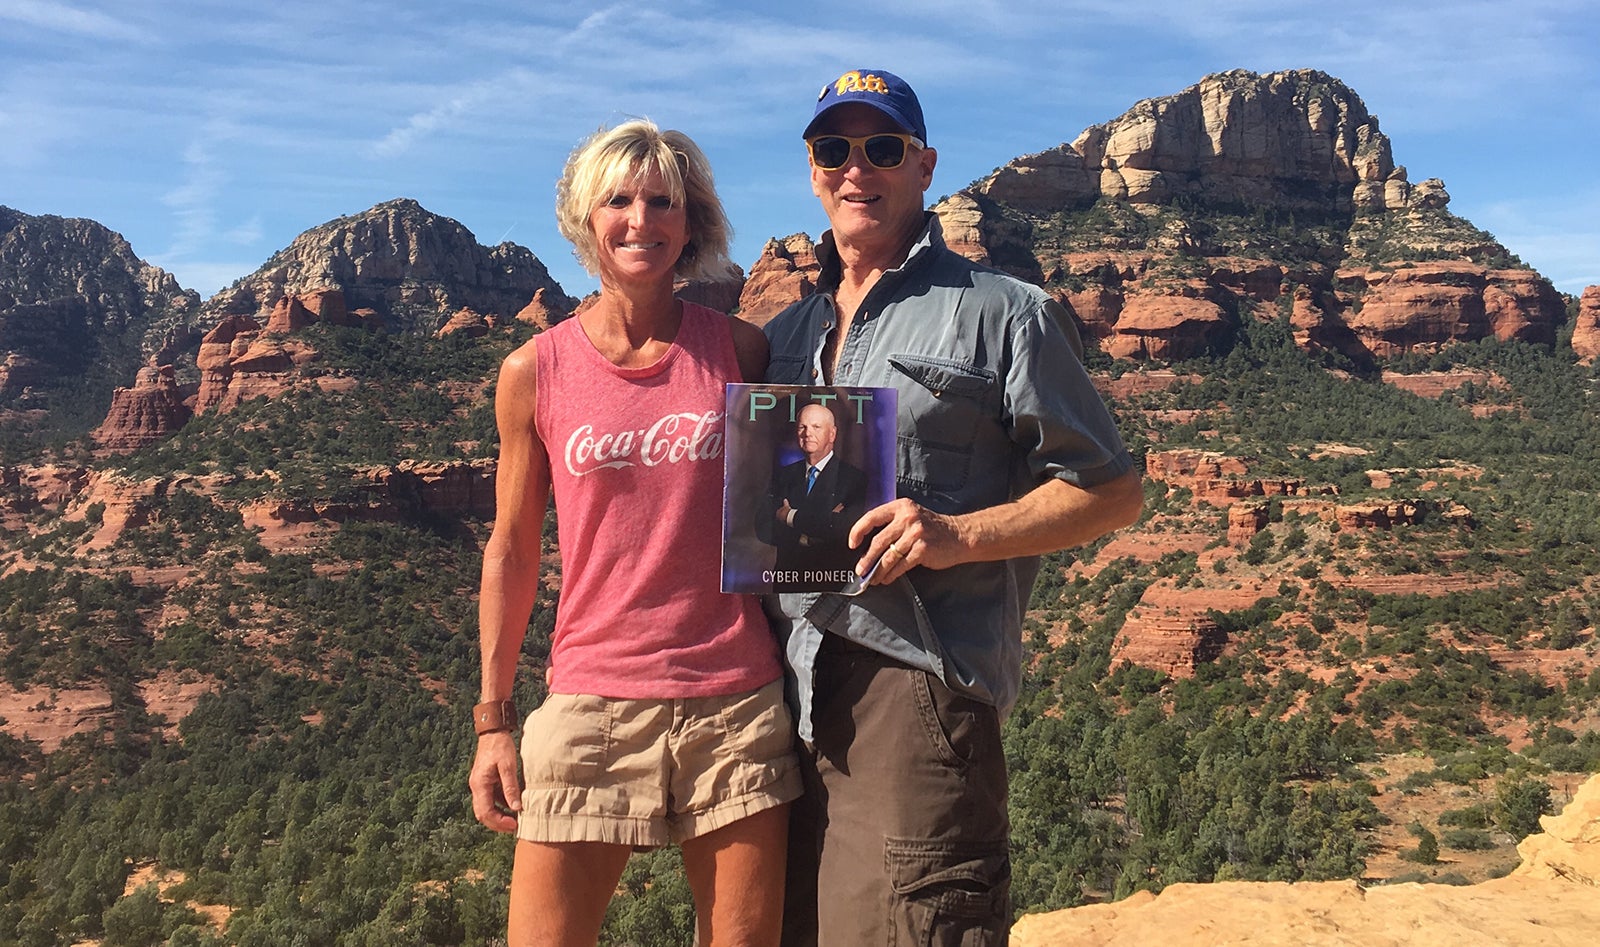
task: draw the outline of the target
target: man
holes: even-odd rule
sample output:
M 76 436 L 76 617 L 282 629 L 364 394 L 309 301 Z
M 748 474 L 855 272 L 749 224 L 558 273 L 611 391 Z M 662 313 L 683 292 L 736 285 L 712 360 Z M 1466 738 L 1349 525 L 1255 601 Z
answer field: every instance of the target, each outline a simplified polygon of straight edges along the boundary
M 849 578 L 837 579 L 838 573 L 852 574 L 857 557 L 847 544 L 848 532 L 865 510 L 866 478 L 863 471 L 836 456 L 837 424 L 833 411 L 821 403 L 810 403 L 800 410 L 796 427 L 796 439 L 804 458 L 775 470 L 769 487 L 766 518 L 762 523 L 761 538 L 777 547 L 775 590 L 848 585 Z
M 1082 369 L 1078 336 L 1066 312 L 1041 290 L 948 251 L 937 218 L 922 205 L 936 164 L 917 97 L 902 79 L 881 70 L 849 70 L 823 88 L 806 131 L 812 184 L 832 227 L 817 249 L 822 269 L 817 293 L 788 308 L 766 327 L 772 350 L 768 382 L 896 387 L 898 391 L 897 499 L 864 513 L 848 534 L 860 575 L 877 568 L 863 595 L 782 594 L 768 605 L 785 644 L 808 793 L 793 809 L 785 938 L 787 944 L 1005 943 L 1010 923 L 1007 788 L 999 727 L 1021 684 L 1021 622 L 1042 553 L 1085 543 L 1136 520 L 1142 503 L 1141 481 L 1103 403 Z

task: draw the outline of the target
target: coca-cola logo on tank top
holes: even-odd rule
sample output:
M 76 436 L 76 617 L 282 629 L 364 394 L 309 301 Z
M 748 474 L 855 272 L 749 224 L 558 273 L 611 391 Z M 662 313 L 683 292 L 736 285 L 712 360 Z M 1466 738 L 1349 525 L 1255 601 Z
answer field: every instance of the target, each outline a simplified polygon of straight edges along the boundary
M 654 467 L 662 464 L 714 460 L 721 458 L 723 445 L 723 412 L 709 411 L 702 414 L 683 412 L 667 414 L 646 427 L 598 434 L 591 423 L 578 426 L 566 440 L 564 460 L 567 471 L 575 477 L 582 477 L 599 470 L 639 466 Z

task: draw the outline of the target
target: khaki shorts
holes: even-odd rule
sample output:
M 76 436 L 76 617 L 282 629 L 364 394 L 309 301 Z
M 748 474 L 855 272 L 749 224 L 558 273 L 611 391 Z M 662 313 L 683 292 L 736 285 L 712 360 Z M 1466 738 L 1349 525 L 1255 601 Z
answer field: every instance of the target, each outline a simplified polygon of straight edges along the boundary
M 595 842 L 654 847 L 693 838 L 799 797 L 801 790 L 791 716 L 784 702 L 781 679 L 757 690 L 730 696 L 669 699 L 614 699 L 586 695 L 552 694 L 526 719 L 521 745 L 524 786 L 517 838 L 542 842 Z

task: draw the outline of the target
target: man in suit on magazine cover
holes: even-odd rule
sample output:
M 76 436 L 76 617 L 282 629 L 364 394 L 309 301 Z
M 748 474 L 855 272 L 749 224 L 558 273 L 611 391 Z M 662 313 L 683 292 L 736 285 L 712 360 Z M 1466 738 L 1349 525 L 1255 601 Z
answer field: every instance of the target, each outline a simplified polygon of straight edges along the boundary
M 770 483 L 761 539 L 777 547 L 775 588 L 825 587 L 832 582 L 825 576 L 852 572 L 858 554 L 847 547 L 848 530 L 865 511 L 867 479 L 864 472 L 836 455 L 837 421 L 832 411 L 821 403 L 810 403 L 799 412 L 795 438 L 804 458 L 775 470 Z

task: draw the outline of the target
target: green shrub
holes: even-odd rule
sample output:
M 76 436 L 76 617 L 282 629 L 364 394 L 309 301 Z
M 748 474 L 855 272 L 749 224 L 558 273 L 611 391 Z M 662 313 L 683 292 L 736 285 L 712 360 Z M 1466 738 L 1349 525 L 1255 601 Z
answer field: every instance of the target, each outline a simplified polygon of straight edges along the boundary
M 1460 851 L 1479 851 L 1494 848 L 1493 843 L 1488 832 L 1481 829 L 1456 828 L 1444 831 L 1439 839 L 1443 846 Z

